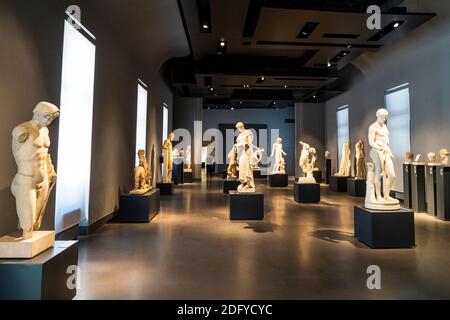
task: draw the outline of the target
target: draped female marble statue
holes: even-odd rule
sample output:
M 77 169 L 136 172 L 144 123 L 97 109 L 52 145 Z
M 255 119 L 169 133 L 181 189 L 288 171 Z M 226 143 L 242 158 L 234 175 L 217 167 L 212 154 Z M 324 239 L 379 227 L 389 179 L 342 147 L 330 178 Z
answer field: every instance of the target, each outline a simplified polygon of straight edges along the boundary
M 251 131 L 246 129 L 243 123 L 239 122 L 236 127 L 240 133 L 234 146 L 238 149 L 239 177 L 240 185 L 238 188 L 238 192 L 245 193 L 251 193 L 256 192 L 252 166 L 253 152 L 253 135 Z
M 172 146 L 172 142 L 174 138 L 174 134 L 170 132 L 166 140 L 164 141 L 163 146 L 163 173 L 162 182 L 165 183 L 171 183 L 172 181 L 173 161 Z
M 285 174 L 285 165 L 282 165 L 285 163 L 284 160 L 283 156 L 287 156 L 287 154 L 283 149 L 283 143 L 282 145 L 283 140 L 280 138 L 278 138 L 276 143 L 273 144 L 271 157 L 273 158 L 275 155 L 274 167 L 272 173 L 273 174 Z
M 300 177 L 297 183 L 304 184 L 308 184 L 317 183 L 313 175 L 314 168 L 315 162 L 317 158 L 315 149 L 310 147 L 310 145 L 301 141 L 299 142 L 302 147 L 301 155 L 300 156 L 299 165 L 306 177 Z
M 46 102 L 40 102 L 33 111 L 33 119 L 14 128 L 12 134 L 12 150 L 18 169 L 18 171 L 12 183 L 11 190 L 16 199 L 16 206 L 19 219 L 19 225 L 23 233 L 24 240 L 32 238 L 33 232 L 40 229 L 43 217 L 50 194 L 56 182 L 56 174 L 52 163 L 50 154 L 48 152 L 50 145 L 49 131 L 47 127 L 60 115 L 59 109 L 53 104 Z
M 186 151 L 185 156 L 185 160 L 184 158 L 186 169 L 184 170 L 188 172 L 192 171 L 192 166 L 191 149 L 191 145 L 188 145 Z
M 355 146 L 356 154 L 355 156 L 356 160 L 356 180 L 366 180 L 367 176 L 366 164 L 365 159 L 366 156 L 365 151 L 365 145 L 363 141 L 359 140 Z
M 343 146 L 342 156 L 341 159 L 339 172 L 335 175 L 337 176 L 344 177 L 350 177 L 351 175 L 351 165 L 352 167 L 351 160 L 351 153 L 350 142 L 345 142 Z
M 135 179 L 135 184 L 134 189 L 129 194 L 137 194 L 139 195 L 144 194 L 152 190 L 151 180 L 152 178 L 152 174 L 145 154 L 145 150 L 139 150 L 138 153 L 139 162 L 139 166 L 136 167 L 134 171 Z
M 229 152 L 228 156 L 229 162 L 230 160 L 229 165 L 227 169 L 227 179 L 230 180 L 237 179 L 238 153 L 238 149 L 235 147 L 234 146 L 230 152 Z
M 390 196 L 391 189 L 396 178 L 394 167 L 392 151 L 389 146 L 390 142 L 389 131 L 386 124 L 388 119 L 389 114 L 386 109 L 379 109 L 376 114 L 377 118 L 376 122 L 370 126 L 368 138 L 369 143 L 372 148 L 370 154 L 373 164 L 367 164 L 368 171 L 367 190 L 365 207 L 369 209 L 380 210 L 396 210 L 400 209 L 399 201 Z M 383 191 L 381 187 L 382 177 L 384 182 Z

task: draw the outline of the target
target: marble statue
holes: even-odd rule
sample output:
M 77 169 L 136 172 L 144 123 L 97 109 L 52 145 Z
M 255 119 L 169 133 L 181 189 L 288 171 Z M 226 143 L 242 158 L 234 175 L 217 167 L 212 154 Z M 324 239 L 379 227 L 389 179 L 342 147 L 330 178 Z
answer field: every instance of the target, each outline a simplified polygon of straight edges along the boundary
M 253 170 L 259 170 L 260 168 L 260 163 L 262 159 L 263 155 L 264 149 L 261 149 L 254 145 L 253 146 L 253 156 L 251 161 L 251 165 Z
M 406 152 L 405 155 L 405 164 L 412 164 L 414 159 L 414 153 L 410 152 Z
M 33 238 L 33 231 L 39 231 L 50 194 L 56 183 L 56 175 L 49 152 L 50 142 L 48 126 L 60 115 L 59 109 L 54 105 L 47 102 L 40 102 L 33 111 L 33 119 L 14 128 L 12 132 L 12 150 L 18 169 L 11 186 L 11 190 L 16 199 L 16 206 L 20 228 L 23 232 L 23 239 L 25 240 Z
M 238 188 L 238 192 L 243 193 L 252 193 L 256 191 L 253 173 L 252 163 L 251 163 L 254 156 L 253 153 L 253 135 L 251 131 L 246 129 L 243 123 L 239 122 L 236 127 L 240 133 L 238 137 L 234 146 L 238 149 L 239 178 L 240 184 Z
M 134 189 L 129 193 L 136 195 L 141 195 L 146 193 L 152 190 L 151 180 L 152 178 L 152 172 L 150 171 L 150 167 L 145 154 L 145 150 L 139 150 L 138 153 L 139 162 L 139 166 L 136 167 L 134 171 L 135 181 Z
M 229 165 L 227 171 L 227 178 L 228 180 L 232 180 L 237 179 L 237 175 L 238 155 L 238 151 L 237 147 L 233 147 L 231 151 L 230 151 L 228 155 L 228 159 L 230 160 Z
M 191 145 L 188 145 L 186 150 L 185 157 L 185 163 L 186 167 L 185 171 L 192 171 L 192 166 L 191 149 Z
M 429 161 L 428 165 L 430 166 L 434 166 L 438 165 L 437 161 L 437 157 L 436 153 L 432 152 L 429 152 L 427 156 Z
M 343 146 L 343 148 L 339 172 L 334 176 L 345 177 L 350 177 L 351 175 L 351 165 L 352 167 L 351 160 L 351 155 L 350 142 L 345 142 Z
M 316 152 L 314 148 L 311 148 L 309 144 L 308 144 L 301 141 L 299 142 L 302 147 L 301 155 L 300 156 L 299 165 L 304 173 L 305 177 L 300 177 L 297 183 L 304 184 L 308 184 L 317 183 L 313 175 L 314 167 L 315 162 L 317 157 L 315 154 Z
M 441 149 L 440 152 L 440 156 L 442 161 L 442 165 L 444 166 L 448 166 L 449 164 L 449 156 L 450 154 L 448 150 L 446 149 Z
M 366 164 L 365 159 L 366 156 L 365 151 L 365 145 L 363 141 L 359 140 L 355 146 L 356 154 L 355 156 L 356 160 L 356 175 L 355 179 L 358 180 L 366 180 L 367 176 Z
M 280 138 L 278 138 L 276 143 L 273 144 L 271 158 L 275 157 L 274 166 L 272 173 L 273 174 L 285 174 L 285 165 L 283 166 L 285 163 L 283 156 L 287 156 L 287 154 L 283 149 L 283 143 L 282 145 L 283 140 Z
M 396 178 L 393 160 L 393 155 L 389 145 L 390 143 L 389 132 L 386 124 L 388 119 L 389 114 L 386 109 L 379 109 L 376 114 L 378 120 L 369 127 L 368 141 L 371 147 L 370 156 L 374 164 L 367 164 L 368 171 L 367 190 L 365 205 L 366 209 L 381 210 L 399 210 L 400 206 L 399 201 L 390 196 L 391 189 Z M 381 187 L 382 179 L 384 183 L 383 190 Z
M 174 138 L 174 134 L 173 133 L 169 133 L 169 134 L 163 145 L 163 173 L 162 182 L 165 183 L 171 183 L 172 181 L 173 161 L 172 146 L 172 142 Z
M 329 151 L 326 151 L 325 154 L 325 159 L 330 159 L 331 157 L 331 155 Z

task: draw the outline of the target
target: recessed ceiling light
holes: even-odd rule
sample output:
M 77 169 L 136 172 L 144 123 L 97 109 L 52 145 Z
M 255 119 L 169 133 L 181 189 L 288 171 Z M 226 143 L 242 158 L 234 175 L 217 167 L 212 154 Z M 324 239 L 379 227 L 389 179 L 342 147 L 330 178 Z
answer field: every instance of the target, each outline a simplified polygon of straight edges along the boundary
M 327 67 L 331 67 L 331 63 L 329 61 L 327 64 Z
M 240 104 L 243 104 L 242 100 L 241 102 L 240 100 Z
M 288 86 L 286 85 L 284 85 L 284 88 L 288 88 Z
M 204 23 L 202 27 L 205 29 L 209 29 L 209 25 L 205 23 L 205 25 Z
M 398 23 L 397 21 L 393 26 L 394 28 L 398 28 L 400 25 L 399 21 Z
M 234 110 L 234 107 L 231 107 L 231 110 Z
M 316 99 L 316 95 L 315 96 L 314 94 L 313 99 Z
M 351 48 L 353 46 L 351 44 L 347 46 L 347 48 Z
M 221 47 L 225 47 L 226 46 L 226 42 L 224 41 L 220 41 L 220 45 Z

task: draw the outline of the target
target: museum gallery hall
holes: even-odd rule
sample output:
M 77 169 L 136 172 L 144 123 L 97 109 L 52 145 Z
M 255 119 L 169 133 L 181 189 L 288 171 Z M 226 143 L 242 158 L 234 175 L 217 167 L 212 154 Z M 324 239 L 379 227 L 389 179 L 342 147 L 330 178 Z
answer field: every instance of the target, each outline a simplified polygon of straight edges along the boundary
M 356 300 L 450 300 L 450 139 L 450 2 L 446 0 L 124 0 L 0 0 L 0 231 L 0 300 Z M 228 313 L 271 315 L 277 308 L 259 304 L 254 307 L 229 305 Z M 216 310 L 181 303 L 178 315 L 212 316 Z

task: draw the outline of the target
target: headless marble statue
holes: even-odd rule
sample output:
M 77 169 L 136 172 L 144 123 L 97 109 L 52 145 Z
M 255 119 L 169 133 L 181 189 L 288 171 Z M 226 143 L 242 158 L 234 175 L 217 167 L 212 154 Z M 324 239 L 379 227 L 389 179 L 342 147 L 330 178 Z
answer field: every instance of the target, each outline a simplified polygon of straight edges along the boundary
M 172 146 L 172 142 L 174 138 L 174 134 L 173 133 L 169 133 L 169 134 L 163 145 L 163 173 L 162 182 L 165 183 L 171 183 L 172 181 L 173 161 Z
M 19 225 L 25 240 L 32 238 L 33 232 L 40 229 L 43 217 L 50 194 L 56 182 L 56 175 L 50 156 L 48 152 L 50 145 L 49 131 L 47 127 L 60 115 L 60 111 L 55 105 L 45 102 L 40 102 L 33 111 L 33 119 L 14 128 L 12 134 L 12 150 L 18 168 L 18 172 L 15 177 L 12 183 L 11 190 L 16 199 L 16 206 L 19 219 Z
M 299 165 L 306 177 L 300 177 L 297 183 L 304 184 L 312 184 L 316 183 L 316 181 L 313 174 L 315 162 L 316 160 L 315 149 L 310 147 L 310 145 L 301 141 L 300 142 L 301 147 L 302 145 L 302 149 L 299 162 Z
M 381 109 L 377 111 L 377 121 L 369 127 L 369 143 L 372 148 L 370 154 L 373 164 L 368 164 L 368 170 L 367 191 L 365 205 L 367 209 L 380 210 L 399 210 L 400 206 L 399 201 L 390 196 L 391 189 L 396 178 L 393 160 L 393 155 L 389 146 L 389 132 L 386 124 L 389 114 L 386 109 Z M 384 184 L 382 194 L 381 184 L 382 176 Z
M 229 165 L 227 169 L 227 179 L 230 180 L 237 179 L 237 169 L 238 161 L 237 163 L 238 155 L 238 151 L 236 147 L 233 147 L 231 151 L 230 151 L 228 155 L 228 159 L 230 160 Z
M 283 143 L 282 145 L 283 140 L 280 138 L 278 138 L 276 143 L 273 144 L 272 152 L 271 157 L 275 156 L 275 160 L 274 167 L 272 173 L 273 174 L 285 174 L 285 164 L 283 167 L 284 160 L 283 156 L 287 156 L 287 154 L 283 149 Z
M 239 180 L 241 184 L 238 188 L 238 192 L 243 193 L 252 193 L 256 192 L 255 184 L 254 180 L 252 164 L 252 159 L 254 158 L 253 149 L 253 135 L 251 131 L 246 129 L 243 123 L 239 122 L 236 127 L 240 133 L 238 137 L 234 146 L 238 149 L 239 173 Z
M 350 142 L 346 142 L 343 146 L 342 156 L 341 159 L 339 172 L 335 175 L 337 176 L 344 177 L 350 177 L 351 175 L 351 165 L 352 167 L 351 160 L 351 155 Z
M 134 189 L 129 194 L 137 194 L 139 195 L 144 194 L 152 190 L 151 180 L 152 178 L 152 174 L 145 154 L 145 150 L 139 150 L 138 153 L 139 162 L 139 166 L 136 167 L 134 171 L 135 179 L 135 184 Z
M 366 180 L 367 176 L 367 173 L 365 159 L 365 146 L 363 141 L 359 140 L 355 146 L 356 152 L 355 159 L 356 157 L 356 175 L 355 179 L 358 180 Z

